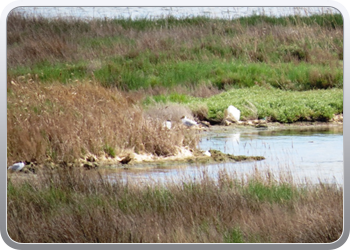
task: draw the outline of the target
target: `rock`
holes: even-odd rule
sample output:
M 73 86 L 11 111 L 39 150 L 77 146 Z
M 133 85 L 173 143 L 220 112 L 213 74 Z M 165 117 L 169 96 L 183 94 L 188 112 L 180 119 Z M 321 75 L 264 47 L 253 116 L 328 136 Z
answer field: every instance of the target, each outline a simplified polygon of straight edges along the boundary
M 258 128 L 265 127 L 265 128 L 269 126 L 265 123 L 259 123 L 261 124 L 256 124 L 255 127 Z
M 339 115 L 334 115 L 333 119 L 331 119 L 335 122 L 343 122 L 343 114 L 337 114 Z
M 226 120 L 224 122 L 225 127 L 226 126 L 230 126 L 232 123 L 230 121 Z
M 127 156 L 122 159 L 121 159 L 120 163 L 125 164 L 127 164 L 133 159 L 129 156 L 131 155 L 127 155 Z
M 210 123 L 206 121 L 200 121 L 199 124 L 201 127 L 210 127 Z
M 96 161 L 95 157 L 91 156 L 89 156 L 89 158 L 88 156 L 86 160 L 89 162 L 95 162 Z
M 30 164 L 26 166 L 26 169 L 30 172 L 34 174 L 36 174 L 37 171 L 36 164 L 35 165 L 32 161 Z
M 93 169 L 98 168 L 98 165 L 95 163 L 90 162 L 86 162 L 83 166 L 85 169 L 89 170 Z

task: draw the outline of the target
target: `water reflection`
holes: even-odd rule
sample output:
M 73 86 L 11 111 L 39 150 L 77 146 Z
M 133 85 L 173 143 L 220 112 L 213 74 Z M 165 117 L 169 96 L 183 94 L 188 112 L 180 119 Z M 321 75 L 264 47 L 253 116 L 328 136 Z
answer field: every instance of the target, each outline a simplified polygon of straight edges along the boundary
M 235 163 L 234 168 L 244 173 L 251 171 L 254 166 L 260 169 L 267 168 L 274 171 L 280 171 L 281 168 L 290 169 L 295 177 L 301 179 L 307 177 L 312 179 L 317 182 L 319 178 L 325 180 L 331 178 L 334 182 L 334 178 L 339 182 L 343 182 L 343 139 L 342 128 L 324 128 L 317 130 L 289 130 L 271 131 L 267 130 L 245 131 L 241 132 L 240 137 L 240 144 L 232 143 L 232 131 L 222 131 L 219 137 L 214 134 L 208 133 L 208 138 L 202 141 L 200 145 L 201 149 L 206 150 L 214 146 L 218 149 L 224 152 L 239 155 L 261 155 L 267 159 L 261 162 L 249 163 Z
M 324 182 L 331 183 L 335 182 L 342 185 L 343 181 L 343 135 L 342 128 L 324 128 L 316 130 L 305 129 L 301 130 L 285 130 L 275 131 L 260 129 L 248 129 L 242 130 L 232 129 L 206 132 L 203 136 L 199 146 L 202 150 L 215 149 L 228 153 L 237 155 L 264 156 L 266 160 L 255 162 L 229 163 L 206 165 L 192 165 L 180 164 L 175 166 L 153 167 L 138 169 L 131 169 L 108 174 L 111 179 L 125 178 L 135 178 L 142 182 L 146 183 L 151 181 L 156 182 L 162 182 L 171 179 L 172 181 L 181 180 L 185 177 L 196 179 L 205 171 L 215 178 L 221 170 L 232 172 L 237 175 L 241 175 L 250 174 L 256 170 L 263 171 L 268 170 L 278 174 L 287 174 L 291 173 L 295 182 L 304 182 L 306 178 L 308 182 L 318 183 L 320 180 Z
M 240 133 L 233 133 L 231 136 L 231 137 L 233 144 L 235 144 L 239 145 L 240 139 Z

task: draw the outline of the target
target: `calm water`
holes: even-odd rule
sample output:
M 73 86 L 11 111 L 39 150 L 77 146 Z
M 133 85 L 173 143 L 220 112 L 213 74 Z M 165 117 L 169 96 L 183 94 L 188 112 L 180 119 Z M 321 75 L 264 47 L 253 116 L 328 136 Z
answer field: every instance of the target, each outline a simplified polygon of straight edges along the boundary
M 38 15 L 46 17 L 71 17 L 87 19 L 96 18 L 117 18 L 121 17 L 126 18 L 150 18 L 152 19 L 171 15 L 175 17 L 186 17 L 201 16 L 232 19 L 240 17 L 249 16 L 254 14 L 261 15 L 279 16 L 296 15 L 321 14 L 324 13 L 339 13 L 336 9 L 327 7 L 256 7 L 20 7 L 15 9 L 15 11 L 24 12 L 33 15 Z
M 339 182 L 343 182 L 343 131 L 339 128 L 332 128 L 334 129 L 294 131 L 296 130 L 272 131 L 262 129 L 254 131 L 244 130 L 246 131 L 230 130 L 219 133 L 212 132 L 205 136 L 200 144 L 201 149 L 205 150 L 213 148 L 236 155 L 260 155 L 267 158 L 263 161 L 252 163 L 238 163 L 240 172 L 250 171 L 253 165 L 261 169 L 268 168 L 275 171 L 282 170 L 289 170 L 297 177 L 301 179 L 305 177 L 312 178 L 315 182 L 319 178 L 323 181 L 333 181 L 333 177 Z
M 261 129 L 246 129 L 242 130 L 234 129 L 206 132 L 203 136 L 199 146 L 202 150 L 215 149 L 235 155 L 264 156 L 265 160 L 256 162 L 215 164 L 202 166 L 186 165 L 180 165 L 172 167 L 154 168 L 147 168 L 141 171 L 137 171 L 129 170 L 116 173 L 109 173 L 109 178 L 114 178 L 121 175 L 124 178 L 137 178 L 144 182 L 151 180 L 156 181 L 161 181 L 167 179 L 180 179 L 184 176 L 189 176 L 194 178 L 206 171 L 213 176 L 217 175 L 218 171 L 225 169 L 239 174 L 247 174 L 251 173 L 256 169 L 264 171 L 268 169 L 277 174 L 285 171 L 290 172 L 296 182 L 302 182 L 306 179 L 316 184 L 320 179 L 322 182 L 343 184 L 343 129 L 338 127 L 330 129 L 295 131 L 297 130 L 272 131 Z

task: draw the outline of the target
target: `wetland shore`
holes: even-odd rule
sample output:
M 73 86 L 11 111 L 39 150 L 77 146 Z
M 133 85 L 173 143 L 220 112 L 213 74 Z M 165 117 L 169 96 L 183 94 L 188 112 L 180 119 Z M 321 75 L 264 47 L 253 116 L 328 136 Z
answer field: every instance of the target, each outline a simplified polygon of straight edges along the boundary
M 25 161 L 29 165 L 21 172 L 7 172 L 7 227 L 10 238 L 19 243 L 252 243 L 331 243 L 339 239 L 343 231 L 343 189 L 335 184 L 324 183 L 297 185 L 290 174 L 258 170 L 245 177 L 223 170 L 214 178 L 205 170 L 197 180 L 184 175 L 182 181 L 143 185 L 136 180 L 108 179 L 101 174 L 104 166 L 112 168 L 130 168 L 145 164 L 204 164 L 212 162 L 263 160 L 264 155 L 247 157 L 209 150 L 210 156 L 206 156 L 197 148 L 202 132 L 245 129 L 278 130 L 342 127 L 343 101 L 343 22 L 341 14 L 325 14 L 306 16 L 269 17 L 256 15 L 231 20 L 205 17 L 177 18 L 170 16 L 155 20 L 145 19 L 100 19 L 84 20 L 72 18 L 51 19 L 19 13 L 10 13 L 7 19 L 7 167 L 18 161 Z M 225 110 L 232 104 L 240 110 L 240 123 L 225 122 Z M 207 125 L 200 129 L 188 129 L 181 124 L 182 115 Z M 163 126 L 166 120 L 172 120 L 171 130 Z
M 226 107 L 233 105 L 241 111 L 241 121 L 248 123 L 254 120 L 287 124 L 298 122 L 329 122 L 342 115 L 343 109 L 343 56 L 343 22 L 340 14 L 276 17 L 258 16 L 244 17 L 231 20 L 205 17 L 177 18 L 170 16 L 158 19 L 100 19 L 84 20 L 73 18 L 61 18 L 53 19 L 14 12 L 8 16 L 7 57 L 7 159 L 9 164 L 22 160 L 32 162 L 73 162 L 83 156 L 104 154 L 108 158 L 122 157 L 125 152 L 141 155 L 174 156 L 185 148 L 195 150 L 198 138 L 192 131 L 180 128 L 173 131 L 167 131 L 162 128 L 162 123 L 169 119 L 178 123 L 181 116 L 222 124 Z M 259 122 L 253 125 L 265 125 Z

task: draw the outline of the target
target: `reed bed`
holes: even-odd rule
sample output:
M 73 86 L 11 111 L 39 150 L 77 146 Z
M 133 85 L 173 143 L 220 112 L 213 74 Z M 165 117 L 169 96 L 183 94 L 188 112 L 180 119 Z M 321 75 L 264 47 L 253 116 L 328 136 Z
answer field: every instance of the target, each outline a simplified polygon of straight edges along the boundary
M 198 139 L 196 133 L 176 125 L 178 117 L 174 117 L 172 130 L 166 129 L 163 124 L 167 118 L 165 114 L 161 117 L 156 115 L 157 110 L 146 115 L 141 105 L 137 101 L 135 97 L 131 99 L 126 95 L 115 89 L 108 89 L 93 83 L 79 83 L 64 85 L 58 83 L 48 85 L 32 81 L 12 82 L 7 89 L 7 159 L 9 163 L 21 160 L 33 161 L 40 163 L 48 161 L 55 162 L 73 162 L 88 154 L 101 155 L 112 158 L 118 156 L 124 152 L 149 153 L 160 156 L 167 156 L 176 154 L 179 147 L 195 148 Z
M 341 236 L 343 228 L 343 188 L 322 183 L 299 186 L 293 183 L 293 179 L 287 174 L 277 175 L 268 171 L 256 171 L 251 175 L 245 177 L 223 170 L 215 178 L 205 171 L 195 180 L 188 176 L 179 181 L 167 181 L 163 183 L 151 183 L 142 186 L 138 181 L 117 179 L 109 181 L 100 173 L 76 169 L 61 168 L 35 176 L 37 178 L 20 179 L 9 176 L 7 184 L 7 222 L 8 234 L 14 241 L 24 243 L 170 243 L 328 243 L 336 241 Z

